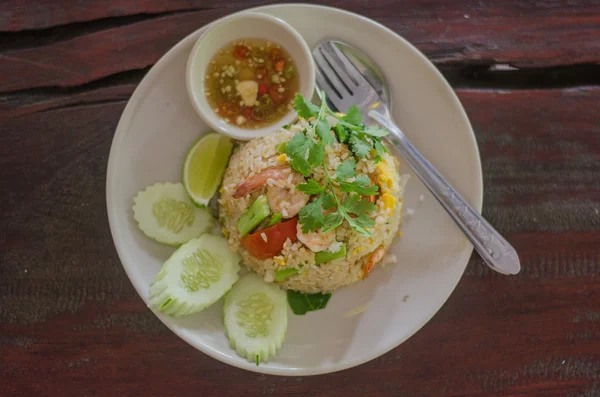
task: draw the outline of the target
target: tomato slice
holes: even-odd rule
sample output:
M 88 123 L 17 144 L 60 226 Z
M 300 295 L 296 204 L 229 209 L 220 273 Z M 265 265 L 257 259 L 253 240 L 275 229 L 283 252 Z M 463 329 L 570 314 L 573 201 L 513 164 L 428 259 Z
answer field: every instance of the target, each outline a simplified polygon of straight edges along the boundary
M 248 250 L 251 255 L 259 259 L 268 259 L 280 254 L 287 239 L 289 238 L 293 244 L 297 239 L 297 230 L 298 216 L 287 221 L 280 223 L 268 228 L 244 236 L 241 241 L 242 245 Z M 266 237 L 266 242 L 262 237 L 263 232 Z

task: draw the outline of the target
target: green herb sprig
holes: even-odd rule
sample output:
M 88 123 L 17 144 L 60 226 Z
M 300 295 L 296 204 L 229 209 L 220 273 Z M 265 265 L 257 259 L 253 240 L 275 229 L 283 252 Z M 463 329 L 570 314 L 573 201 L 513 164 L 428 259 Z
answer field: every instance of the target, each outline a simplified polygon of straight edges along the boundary
M 308 294 L 292 290 L 288 290 L 287 293 L 288 302 L 295 315 L 303 315 L 311 311 L 321 310 L 326 307 L 327 304 L 332 295 L 331 293 L 322 293 Z
M 378 193 L 378 187 L 372 183 L 367 175 L 356 173 L 356 160 L 352 158 L 345 160 L 336 168 L 335 177 L 330 176 L 325 163 L 325 147 L 338 141 L 347 144 L 354 156 L 364 160 L 374 149 L 376 153 L 375 162 L 381 161 L 381 157 L 387 150 L 381 142 L 381 138 L 387 135 L 388 131 L 379 127 L 368 127 L 362 124 L 362 116 L 357 106 L 352 106 L 344 116 L 338 115 L 326 106 L 325 94 L 322 92 L 322 105 L 318 107 L 298 94 L 294 99 L 294 107 L 299 116 L 307 120 L 312 119 L 311 127 L 293 137 L 286 145 L 285 152 L 289 158 L 292 168 L 306 177 L 310 175 L 312 168 L 322 166 L 325 172 L 326 182 L 324 186 L 311 179 L 297 186 L 298 190 L 311 195 L 317 195 L 316 199 L 304 207 L 299 214 L 299 220 L 304 234 L 319 229 L 325 232 L 335 229 L 345 221 L 357 232 L 365 236 L 371 236 L 370 230 L 375 223 L 369 216 L 377 207 L 366 198 Z M 333 131 L 327 119 L 327 115 L 335 117 L 338 122 Z M 341 202 L 339 192 L 348 193 Z

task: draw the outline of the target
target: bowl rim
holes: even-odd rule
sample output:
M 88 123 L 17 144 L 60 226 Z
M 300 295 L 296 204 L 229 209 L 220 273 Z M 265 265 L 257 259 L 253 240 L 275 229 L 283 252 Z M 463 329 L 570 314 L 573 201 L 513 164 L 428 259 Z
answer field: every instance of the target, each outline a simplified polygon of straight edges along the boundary
M 255 19 L 274 24 L 286 31 L 298 45 L 303 59 L 294 59 L 296 64 L 302 63 L 307 69 L 307 75 L 302 77 L 302 83 L 298 90 L 301 95 L 311 98 L 315 89 L 315 68 L 310 49 L 301 34 L 289 24 L 281 19 L 274 16 L 263 13 L 251 11 L 242 11 L 219 19 L 209 25 L 196 41 L 188 57 L 186 65 L 186 89 L 192 106 L 200 118 L 216 131 L 238 140 L 246 141 L 271 134 L 281 127 L 278 125 L 291 123 L 296 117 L 295 111 L 291 109 L 280 119 L 275 123 L 259 129 L 243 129 L 222 121 L 212 110 L 203 92 L 198 92 L 198 85 L 192 84 L 197 77 L 195 72 L 198 64 L 197 55 L 201 50 L 205 41 L 221 29 L 226 29 L 233 24 L 242 19 Z M 199 86 L 202 91 L 204 87 L 204 78 L 202 78 Z

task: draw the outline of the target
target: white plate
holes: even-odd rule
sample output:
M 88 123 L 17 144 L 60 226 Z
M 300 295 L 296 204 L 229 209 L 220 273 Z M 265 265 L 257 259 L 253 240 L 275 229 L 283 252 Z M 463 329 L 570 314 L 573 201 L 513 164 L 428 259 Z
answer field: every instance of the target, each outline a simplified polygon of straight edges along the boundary
M 420 329 L 443 305 L 460 279 L 473 249 L 441 207 L 413 174 L 407 188 L 405 204 L 416 212 L 406 219 L 402 227 L 403 236 L 394 243 L 391 250 L 400 259 L 398 264 L 376 269 L 366 281 L 336 291 L 326 309 L 303 316 L 290 315 L 288 333 L 282 350 L 268 363 L 257 366 L 239 357 L 230 348 L 224 333 L 220 302 L 199 314 L 177 319 L 157 313 L 158 317 L 175 333 L 197 349 L 223 362 L 252 371 L 282 375 L 306 375 L 327 373 L 359 365 L 391 350 Z M 173 249 L 151 241 L 138 230 L 131 213 L 132 199 L 138 190 L 154 182 L 180 181 L 182 163 L 187 150 L 208 128 L 192 108 L 185 90 L 185 68 L 188 54 L 204 27 L 185 38 L 159 60 L 136 89 L 124 111 L 114 137 L 107 170 L 107 206 L 112 235 L 120 258 L 131 281 L 143 300 L 147 302 L 149 283 Z M 481 166 L 475 138 L 465 113 L 453 91 L 430 62 L 411 45 L 388 29 L 369 19 L 337 9 L 315 6 L 289 4 L 263 7 L 255 9 L 282 18 L 298 30 L 312 47 L 325 38 L 338 39 L 363 50 L 380 66 L 391 85 L 394 118 L 417 147 L 466 198 L 480 211 L 482 202 Z M 349 314 L 366 305 L 366 310 L 353 316 Z M 411 173 L 405 164 L 402 172 Z

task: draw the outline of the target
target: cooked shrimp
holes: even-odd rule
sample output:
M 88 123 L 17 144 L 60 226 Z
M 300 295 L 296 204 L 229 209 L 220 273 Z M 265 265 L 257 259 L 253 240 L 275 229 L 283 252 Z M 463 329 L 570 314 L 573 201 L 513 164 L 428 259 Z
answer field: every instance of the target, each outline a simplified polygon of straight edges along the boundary
M 376 264 L 382 260 L 385 254 L 385 249 L 381 246 L 380 246 L 371 253 L 367 261 L 363 266 L 363 270 L 364 274 L 363 278 L 366 278 L 372 270 Z
M 306 205 L 309 199 L 308 195 L 295 189 L 296 185 L 306 182 L 304 178 L 299 174 L 291 170 L 287 165 L 269 167 L 261 173 L 246 179 L 239 185 L 233 195 L 234 198 L 239 198 L 262 188 L 266 185 L 268 180 L 279 181 L 286 181 L 284 187 L 278 186 L 269 186 L 266 193 L 270 208 L 275 213 L 281 213 L 284 218 L 291 218 L 297 215 L 302 208 Z
M 316 232 L 303 233 L 301 224 L 298 222 L 297 229 L 297 235 L 298 239 L 312 251 L 315 252 L 319 252 L 324 251 L 330 247 L 334 243 L 336 235 L 334 230 L 329 231 L 324 233 L 319 230 L 315 231 Z
M 281 180 L 287 178 L 292 171 L 290 167 L 285 165 L 273 166 L 268 168 L 261 173 L 248 178 L 241 183 L 233 194 L 233 198 L 239 198 L 263 188 L 266 184 L 268 179 L 277 180 Z
M 276 213 L 281 213 L 284 218 L 291 218 L 297 215 L 300 211 L 307 203 L 309 199 L 308 195 L 295 189 L 298 184 L 306 182 L 305 180 L 300 174 L 294 173 L 291 183 L 292 184 L 289 188 L 285 188 L 274 186 L 269 187 L 266 194 L 271 210 Z

